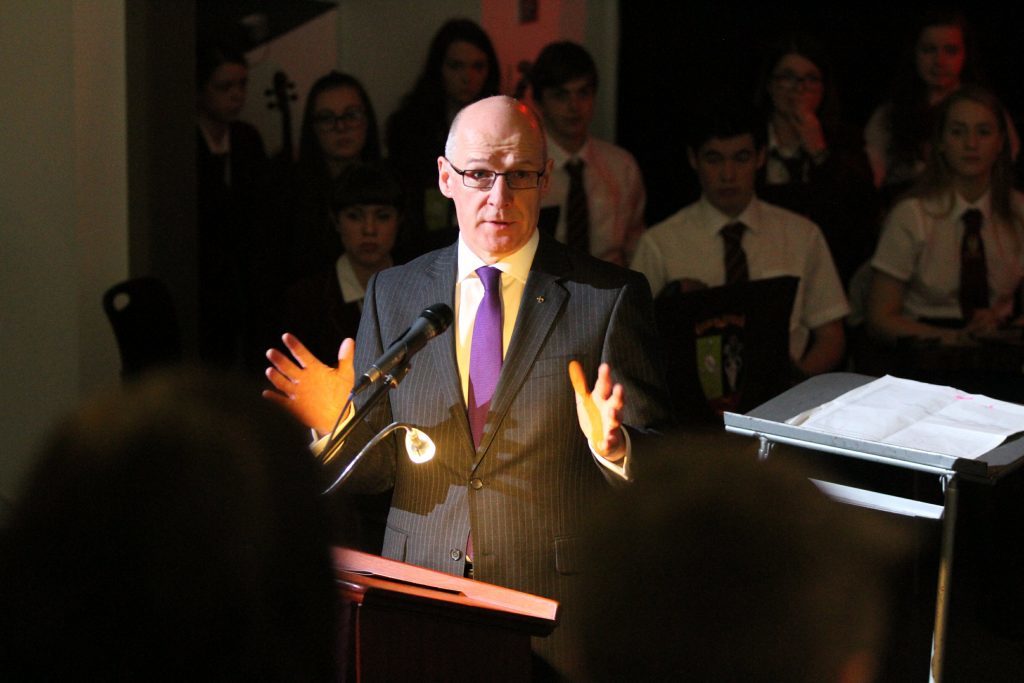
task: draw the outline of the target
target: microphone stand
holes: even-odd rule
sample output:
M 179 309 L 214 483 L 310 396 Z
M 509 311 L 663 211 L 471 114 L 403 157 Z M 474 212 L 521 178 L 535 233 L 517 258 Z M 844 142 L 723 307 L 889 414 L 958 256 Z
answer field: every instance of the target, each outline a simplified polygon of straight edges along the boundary
M 383 377 L 382 381 L 378 382 L 363 405 L 356 409 L 351 419 L 329 439 L 321 454 L 320 459 L 323 464 L 327 464 L 339 453 L 348 437 L 357 425 L 391 389 L 396 388 L 408 373 L 411 365 L 406 361 L 395 367 L 391 373 Z M 393 423 L 381 431 L 370 440 L 344 469 L 334 483 L 324 491 L 325 495 L 339 486 L 351 475 L 355 466 L 369 449 L 378 443 L 382 438 L 402 425 L 398 423 Z

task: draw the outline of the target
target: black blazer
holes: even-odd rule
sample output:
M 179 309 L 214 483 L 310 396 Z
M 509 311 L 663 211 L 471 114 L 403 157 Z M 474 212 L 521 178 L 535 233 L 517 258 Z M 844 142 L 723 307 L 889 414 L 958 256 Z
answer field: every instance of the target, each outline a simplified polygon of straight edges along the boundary
M 336 268 L 331 267 L 299 281 L 289 287 L 285 298 L 284 329 L 296 335 L 321 362 L 330 365 L 336 365 L 338 348 L 342 340 L 348 337 L 355 338 L 359 328 L 360 310 L 358 303 L 346 303 L 339 285 Z

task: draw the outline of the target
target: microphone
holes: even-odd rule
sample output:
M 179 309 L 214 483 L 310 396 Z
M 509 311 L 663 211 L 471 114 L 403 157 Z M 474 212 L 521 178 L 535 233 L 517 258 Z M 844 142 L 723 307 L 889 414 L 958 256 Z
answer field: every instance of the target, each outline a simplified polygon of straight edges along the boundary
M 438 303 L 427 307 L 405 332 L 357 379 L 351 391 L 352 396 L 356 395 L 409 359 L 425 345 L 427 341 L 440 334 L 448 328 L 453 319 L 452 309 L 446 304 Z

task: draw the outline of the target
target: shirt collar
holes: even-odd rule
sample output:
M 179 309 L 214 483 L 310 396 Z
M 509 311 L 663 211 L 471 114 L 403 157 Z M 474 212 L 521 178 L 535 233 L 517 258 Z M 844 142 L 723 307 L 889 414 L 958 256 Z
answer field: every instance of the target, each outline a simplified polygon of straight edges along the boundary
M 581 148 L 576 154 L 572 155 L 558 145 L 558 144 L 550 135 L 546 134 L 548 157 L 553 160 L 554 169 L 562 168 L 569 159 L 581 159 L 589 165 L 592 161 L 591 154 L 592 144 L 589 136 Z
M 761 228 L 760 223 L 760 213 L 758 197 L 754 196 L 743 211 L 733 219 L 714 207 L 703 194 L 699 202 L 703 218 L 701 223 L 709 232 L 717 234 L 723 226 L 740 221 L 752 232 L 759 232 Z
M 201 116 L 198 121 L 198 125 L 209 150 L 211 154 L 218 155 L 230 153 L 231 149 L 230 140 L 230 130 L 225 134 L 221 140 L 216 140 L 208 129 L 208 125 Z
M 954 191 L 955 202 L 952 216 L 957 219 L 967 210 L 973 208 L 980 210 L 986 221 L 991 217 L 991 189 L 989 189 L 977 200 L 973 202 L 969 202 Z
M 497 262 L 492 265 L 500 270 L 505 274 L 509 275 L 524 283 L 528 278 L 539 243 L 539 230 L 534 229 L 532 236 L 518 251 L 503 257 Z M 458 243 L 458 261 L 457 282 L 461 282 L 471 277 L 476 277 L 475 270 L 487 264 L 468 247 L 460 232 Z
M 336 271 L 343 298 L 346 303 L 360 302 L 365 296 L 365 291 L 356 274 L 347 253 L 343 253 L 338 259 L 336 263 Z
M 780 157 L 787 159 L 796 158 L 800 152 L 800 147 L 787 148 L 782 146 L 777 135 L 773 122 L 769 122 L 767 128 L 767 138 L 766 151 L 769 157 L 774 149 Z

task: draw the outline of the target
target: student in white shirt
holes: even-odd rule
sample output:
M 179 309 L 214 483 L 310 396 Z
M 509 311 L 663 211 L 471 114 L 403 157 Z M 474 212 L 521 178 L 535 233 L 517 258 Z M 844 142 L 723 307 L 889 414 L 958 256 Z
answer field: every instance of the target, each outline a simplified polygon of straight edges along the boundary
M 978 86 L 965 86 L 941 103 L 931 141 L 932 153 L 922 177 L 904 200 L 898 203 L 889 215 L 872 263 L 873 275 L 867 307 L 868 330 L 875 338 L 892 343 L 903 337 L 934 338 L 948 344 L 962 343 L 972 334 L 988 332 L 1009 322 L 1014 313 L 1014 298 L 1024 277 L 1024 197 L 1012 190 L 1010 147 L 1004 110 L 993 94 Z M 971 310 L 965 318 L 960 303 L 960 255 L 965 229 L 964 213 L 971 208 L 981 212 L 980 235 L 987 275 L 988 305 Z
M 790 322 L 790 354 L 796 370 L 805 377 L 834 369 L 844 356 L 845 338 L 842 320 L 850 310 L 826 242 L 817 226 L 802 216 L 758 199 L 755 194 L 756 174 L 765 161 L 764 127 L 751 106 L 711 105 L 692 129 L 688 146 L 689 162 L 697 173 L 702 189 L 702 198 L 642 234 L 630 267 L 646 275 L 655 296 L 670 282 L 680 279 L 683 289 L 726 285 L 725 251 L 722 228 L 737 222 L 746 226 L 741 241 L 752 280 L 790 274 L 800 278 Z
M 626 265 L 644 228 L 645 189 L 637 162 L 628 151 L 611 143 L 591 137 L 589 129 L 593 118 L 598 79 L 595 62 L 581 45 L 567 41 L 549 44 L 541 52 L 529 73 L 533 101 L 544 122 L 549 157 L 554 163 L 549 192 L 542 205 L 540 228 L 552 233 L 560 241 L 583 248 L 592 255 L 619 265 Z M 581 162 L 589 225 L 585 242 L 580 244 L 571 238 L 568 222 L 568 205 L 571 180 L 566 164 Z

